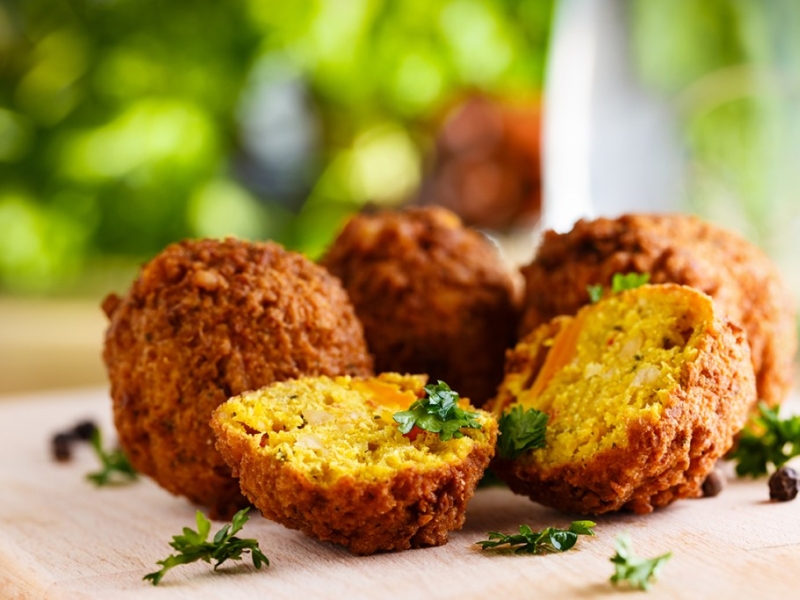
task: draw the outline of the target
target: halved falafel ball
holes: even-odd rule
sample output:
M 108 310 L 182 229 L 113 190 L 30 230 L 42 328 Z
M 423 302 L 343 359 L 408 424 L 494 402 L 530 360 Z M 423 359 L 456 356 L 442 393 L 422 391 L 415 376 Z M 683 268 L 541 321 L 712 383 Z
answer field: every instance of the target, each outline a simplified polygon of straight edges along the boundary
M 759 398 L 771 405 L 780 404 L 790 391 L 793 380 L 793 360 L 797 347 L 794 300 L 778 269 L 761 250 L 734 233 L 689 215 L 643 215 L 625 215 L 616 219 L 580 220 L 569 233 L 546 232 L 532 264 L 522 269 L 526 286 L 521 336 L 555 316 L 573 314 L 589 301 L 587 286 L 596 284 L 609 285 L 615 273 L 650 273 L 650 283 L 674 283 L 692 286 L 712 296 L 723 312 L 745 329 L 756 375 Z
M 491 467 L 515 492 L 563 511 L 598 514 L 624 509 L 644 514 L 680 498 L 699 496 L 704 479 L 731 446 L 733 439 L 743 426 L 756 393 L 754 375 L 744 332 L 717 312 L 711 297 L 684 285 L 649 285 L 610 296 L 583 308 L 573 317 L 561 316 L 537 328 L 509 352 L 506 376 L 491 407 L 497 417 L 519 406 L 526 410 L 534 408 L 549 415 L 544 448 L 530 449 L 518 457 L 496 457 Z M 501 435 L 512 435 L 511 429 L 501 422 Z
M 375 357 L 375 370 L 428 374 L 433 380 L 442 379 L 479 406 L 493 395 L 502 377 L 505 350 L 516 341 L 518 303 L 512 278 L 492 243 L 476 231 L 464 227 L 457 216 L 444 208 L 428 207 L 355 216 L 348 222 L 323 259 L 322 264 L 341 279 L 363 324 L 368 345 Z
M 145 265 L 125 298 L 110 295 L 102 304 L 109 320 L 103 356 L 110 380 L 114 419 L 121 445 L 134 467 L 171 492 L 211 508 L 212 515 L 225 517 L 247 504 L 230 470 L 214 447 L 213 433 L 209 425 L 212 410 L 230 397 L 278 381 L 303 375 L 371 374 L 371 362 L 360 325 L 340 283 L 320 267 L 274 243 L 251 243 L 234 239 L 219 240 L 208 239 L 172 244 Z
M 439 434 L 418 430 L 403 436 L 392 416 L 424 396 L 425 377 L 382 373 L 378 378 L 308 377 L 280 383 L 233 398 L 215 410 L 212 422 L 220 451 L 239 479 L 242 491 L 266 517 L 317 538 L 341 544 L 357 555 L 445 544 L 449 533 L 463 526 L 466 507 L 494 451 L 498 424 L 487 412 L 479 411 L 475 418 L 481 428 L 462 428 L 459 436 L 443 442 Z

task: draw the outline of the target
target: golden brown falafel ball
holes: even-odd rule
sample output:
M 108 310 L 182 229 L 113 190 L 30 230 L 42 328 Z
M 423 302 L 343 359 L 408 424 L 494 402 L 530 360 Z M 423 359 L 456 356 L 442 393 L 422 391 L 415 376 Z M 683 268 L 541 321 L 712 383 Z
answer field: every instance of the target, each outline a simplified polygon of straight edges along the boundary
M 110 320 L 103 355 L 110 379 L 115 423 L 122 446 L 134 467 L 173 493 L 210 507 L 213 515 L 226 516 L 246 503 L 230 470 L 216 450 L 209 422 L 213 409 L 232 396 L 278 381 L 307 374 L 371 374 L 371 364 L 361 327 L 339 282 L 314 263 L 273 243 L 250 243 L 233 239 L 219 240 L 206 239 L 172 244 L 144 266 L 126 297 L 109 296 L 102 305 Z
M 794 301 L 778 270 L 762 251 L 735 234 L 692 216 L 675 214 L 671 215 L 626 215 L 616 219 L 580 220 L 568 234 L 547 231 L 532 263 L 521 270 L 527 284 L 521 335 L 557 315 L 572 314 L 589 301 L 587 286 L 595 284 L 609 285 L 614 273 L 651 273 L 650 283 L 672 282 L 692 286 L 712 296 L 723 312 L 746 330 L 756 376 L 759 397 L 771 405 L 782 403 L 792 386 L 793 357 L 797 347 Z
M 478 406 L 492 396 L 502 376 L 504 353 L 515 341 L 517 318 L 515 291 L 512 279 L 492 244 L 478 232 L 463 227 L 458 217 L 446 209 L 430 207 L 396 212 L 357 215 L 348 222 L 321 263 L 341 279 L 363 324 L 368 345 L 375 358 L 376 371 L 391 371 L 428 374 L 431 378 L 443 380 Z
M 240 480 L 242 491 L 266 517 L 317 538 L 342 544 L 358 555 L 445 544 L 449 533 L 463 526 L 466 506 L 494 451 L 498 425 L 490 414 L 480 411 L 475 417 L 481 428 L 461 428 L 462 437 L 442 441 L 438 433 L 422 432 L 414 436 L 401 434 L 392 416 L 424 396 L 425 377 L 383 374 L 376 378 L 306 378 L 278 383 L 230 400 L 216 409 L 211 423 L 217 436 L 217 446 Z M 461 408 L 471 408 L 462 401 Z
M 518 406 L 540 410 L 549 415 L 544 448 L 528 450 L 519 457 L 497 457 L 491 466 L 516 492 L 563 511 L 596 514 L 625 509 L 644 514 L 680 498 L 700 496 L 703 481 L 716 462 L 730 448 L 735 434 L 742 428 L 755 395 L 755 381 L 744 331 L 717 313 L 712 298 L 688 286 L 649 285 L 605 297 L 597 303 L 582 308 L 575 317 L 560 316 L 536 329 L 509 352 L 506 376 L 491 407 L 498 417 Z M 503 418 L 500 425 L 502 435 L 514 435 Z
M 538 222 L 541 211 L 542 177 L 541 168 L 541 105 L 537 99 L 529 99 L 523 102 L 494 99 L 482 94 L 470 94 L 448 112 L 437 135 L 430 172 L 422 182 L 416 202 L 423 205 L 439 205 L 453 211 L 469 226 L 508 232 L 520 227 L 531 227 Z

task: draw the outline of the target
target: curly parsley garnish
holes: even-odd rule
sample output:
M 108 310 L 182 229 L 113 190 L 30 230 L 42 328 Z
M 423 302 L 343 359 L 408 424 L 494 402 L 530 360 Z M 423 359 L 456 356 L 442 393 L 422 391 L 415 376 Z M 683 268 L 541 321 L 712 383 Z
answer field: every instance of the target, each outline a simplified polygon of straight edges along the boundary
M 162 568 L 158 571 L 146 574 L 143 578 L 157 585 L 170 568 L 200 560 L 210 563 L 214 559 L 214 569 L 227 560 L 240 560 L 243 553 L 250 552 L 254 566 L 259 570 L 263 564 L 269 566 L 269 560 L 260 549 L 258 541 L 253 539 L 242 539 L 234 537 L 248 519 L 247 513 L 249 509 L 245 508 L 234 515 L 232 523 L 224 525 L 215 535 L 212 542 L 206 541 L 210 531 L 211 522 L 198 510 L 196 514 L 197 532 L 185 526 L 182 535 L 173 536 L 170 546 L 179 552 L 157 562 Z
M 87 479 L 99 486 L 129 482 L 137 479 L 137 473 L 131 465 L 126 456 L 121 449 L 117 448 L 109 451 L 105 451 L 102 446 L 102 437 L 99 428 L 95 428 L 91 433 L 90 442 L 96 454 L 102 465 L 101 470 L 87 475 Z
M 497 532 L 488 532 L 488 540 L 476 542 L 484 550 L 513 550 L 515 554 L 542 554 L 569 551 L 576 543 L 579 535 L 595 536 L 593 528 L 597 524 L 591 521 L 573 521 L 567 530 L 551 527 L 535 532 L 527 525 L 520 525 L 519 534 L 507 535 Z
M 738 441 L 738 445 L 731 455 L 731 459 L 739 462 L 736 466 L 736 471 L 739 476 L 749 475 L 755 477 L 767 474 L 769 465 L 780 467 L 794 457 L 800 455 L 800 415 L 782 419 L 778 416 L 778 408 L 770 408 L 761 401 L 758 406 L 760 415 L 753 419 L 755 427 L 762 432 L 758 434 L 749 426 L 744 429 Z
M 415 426 L 422 430 L 439 434 L 441 441 L 464 437 L 460 431 L 461 427 L 480 429 L 481 426 L 477 419 L 479 413 L 463 410 L 458 405 L 459 394 L 450 389 L 448 385 L 440 380 L 437 385 L 426 385 L 424 389 L 428 397 L 415 401 L 408 410 L 395 413 L 392 418 L 400 425 L 398 430 L 405 435 L 409 433 Z
M 626 535 L 621 535 L 617 537 L 615 545 L 616 553 L 610 560 L 615 566 L 615 573 L 611 576 L 610 581 L 615 584 L 625 580 L 633 587 L 648 591 L 651 580 L 655 581 L 664 563 L 672 557 L 671 552 L 654 558 L 648 559 L 637 557 L 633 551 L 630 538 Z
M 541 448 L 545 446 L 546 427 L 549 417 L 546 413 L 533 408 L 526 410 L 520 405 L 516 405 L 509 411 L 501 415 L 498 421 L 499 433 L 497 450 L 500 457 L 512 460 L 518 457 L 530 449 Z
M 611 288 L 611 292 L 615 294 L 623 291 L 637 288 L 648 283 L 650 279 L 650 273 L 641 273 L 631 272 L 626 274 L 616 273 L 612 276 Z M 602 298 L 604 291 L 604 286 L 600 284 L 595 285 L 588 285 L 587 290 L 591 303 L 596 303 Z

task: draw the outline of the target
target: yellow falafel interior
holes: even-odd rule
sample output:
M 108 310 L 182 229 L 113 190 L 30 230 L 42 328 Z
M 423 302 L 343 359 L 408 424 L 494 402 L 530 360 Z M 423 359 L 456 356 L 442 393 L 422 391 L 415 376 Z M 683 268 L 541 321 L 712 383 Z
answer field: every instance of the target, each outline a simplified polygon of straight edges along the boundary
M 375 378 L 312 377 L 284 382 L 231 399 L 217 410 L 215 421 L 249 436 L 253 451 L 260 456 L 291 464 L 315 484 L 329 485 L 346 476 L 365 481 L 375 481 L 390 477 L 399 470 L 412 468 L 422 472 L 464 460 L 476 445 L 485 445 L 491 443 L 494 420 L 487 412 L 479 411 L 480 429 L 462 429 L 462 437 L 443 442 L 436 433 L 422 432 L 413 439 L 402 434 L 392 416 L 399 411 L 407 410 L 412 403 L 424 396 L 425 376 L 383 374 Z M 467 400 L 461 399 L 461 407 L 470 408 Z
M 734 435 L 739 431 L 756 396 L 755 376 L 744 331 L 717 310 L 711 297 L 686 286 L 669 284 L 644 286 L 603 297 L 598 303 L 584 307 L 573 317 L 559 317 L 537 328 L 507 354 L 506 375 L 491 409 L 503 419 L 501 435 L 518 436 L 506 412 L 516 407 L 541 410 L 549 416 L 543 447 L 530 449 L 518 457 L 495 457 L 493 470 L 513 491 L 563 511 L 594 515 L 624 509 L 643 514 L 682 498 L 700 495 L 703 480 L 732 444 Z
M 405 436 L 392 416 L 406 410 L 425 395 L 425 376 L 384 374 L 375 378 L 309 377 L 283 382 L 230 399 L 215 411 L 211 424 L 217 436 L 217 447 L 239 480 L 242 492 L 268 518 L 322 540 L 343 544 L 357 555 L 445 544 L 450 532 L 463 526 L 466 508 L 478 482 L 493 455 L 497 434 L 497 423 L 490 413 L 478 410 L 456 436 L 444 442 L 438 433 L 411 429 Z M 472 408 L 461 399 L 460 408 Z
M 679 387 L 683 365 L 696 359 L 698 353 L 697 340 L 714 318 L 712 305 L 707 296 L 672 286 L 644 286 L 637 289 L 609 296 L 595 304 L 586 306 L 574 317 L 558 317 L 548 327 L 540 328 L 522 344 L 541 356 L 527 361 L 524 370 L 508 374 L 495 404 L 495 411 L 501 413 L 518 404 L 526 408 L 535 408 L 549 414 L 546 447 L 530 454 L 528 458 L 544 468 L 585 460 L 604 450 L 625 447 L 628 443 L 628 425 L 636 420 L 656 425 L 667 407 L 675 401 L 674 390 Z

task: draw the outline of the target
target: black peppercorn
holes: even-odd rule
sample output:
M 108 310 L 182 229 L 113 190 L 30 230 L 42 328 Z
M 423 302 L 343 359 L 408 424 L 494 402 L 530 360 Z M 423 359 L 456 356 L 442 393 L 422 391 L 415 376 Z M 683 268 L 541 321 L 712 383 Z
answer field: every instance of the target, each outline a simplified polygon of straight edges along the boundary
M 51 439 L 51 444 L 53 456 L 58 462 L 65 462 L 70 460 L 72 456 L 72 444 L 77 441 L 90 441 L 97 427 L 93 421 L 86 420 L 80 422 L 70 429 L 55 434 Z
M 726 484 L 726 477 L 723 471 L 716 466 L 709 474 L 704 481 L 702 485 L 703 497 L 713 497 L 718 495 L 724 488 Z
M 72 439 L 71 435 L 63 433 L 59 433 L 52 437 L 52 451 L 55 459 L 60 462 L 64 462 L 71 459 L 71 443 Z
M 94 422 L 89 420 L 87 420 L 78 423 L 73 429 L 73 432 L 76 439 L 80 440 L 87 441 L 91 440 L 92 436 L 97 428 Z
M 769 480 L 770 498 L 777 501 L 787 501 L 792 500 L 798 495 L 798 487 L 800 483 L 800 477 L 795 469 L 790 467 L 782 466 L 773 473 Z

